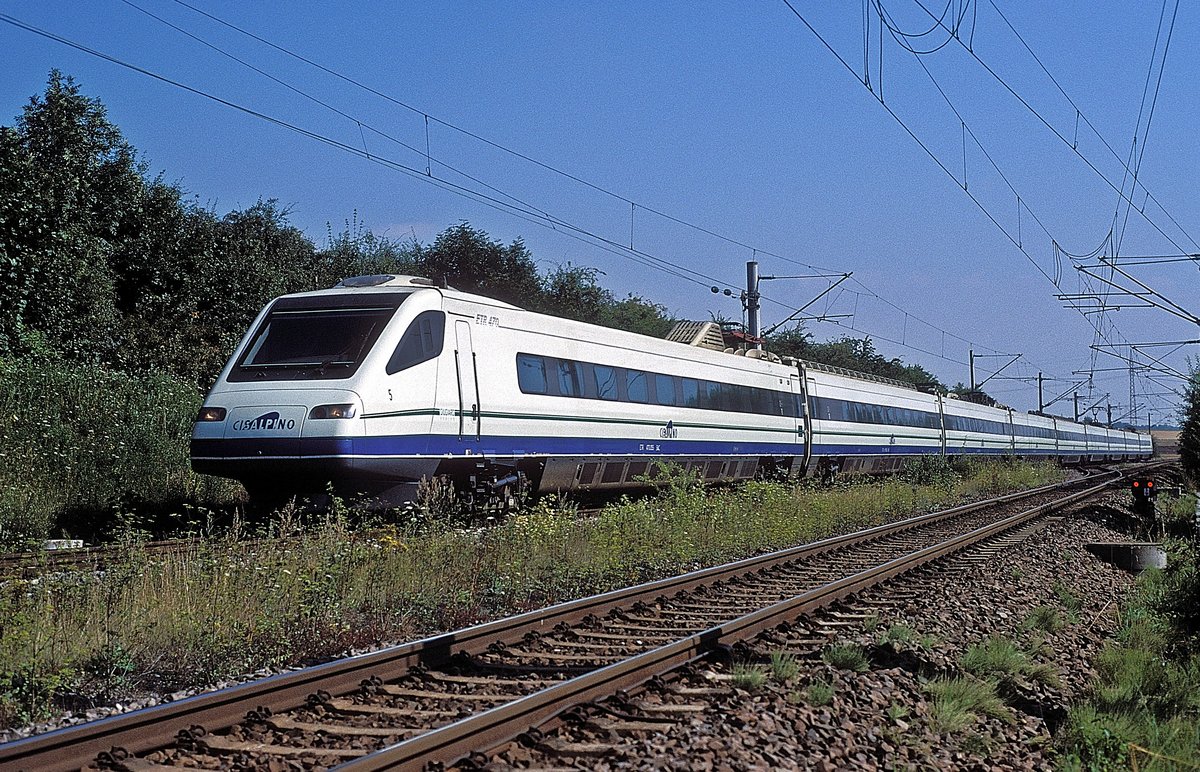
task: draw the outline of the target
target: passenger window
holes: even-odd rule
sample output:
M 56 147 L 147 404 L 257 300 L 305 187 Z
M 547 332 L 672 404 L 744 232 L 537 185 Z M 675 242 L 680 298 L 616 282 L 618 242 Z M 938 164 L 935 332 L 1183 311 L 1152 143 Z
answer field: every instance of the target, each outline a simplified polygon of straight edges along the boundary
M 722 402 L 722 389 L 721 384 L 710 382 L 704 382 L 705 395 L 701 399 L 701 407 L 712 410 L 722 410 L 726 408 Z
M 583 397 L 581 369 L 579 363 L 560 359 L 557 363 L 558 385 L 558 392 L 560 396 L 573 397 Z
M 629 401 L 634 402 L 647 403 L 649 399 L 646 373 L 639 371 L 627 370 L 627 393 Z
M 519 387 L 522 392 L 526 393 L 547 394 L 547 383 L 544 358 L 527 354 L 517 354 L 517 370 Z
M 674 379 L 672 376 L 659 374 L 655 376 L 655 393 L 656 402 L 660 405 L 676 405 L 674 383 Z
M 595 376 L 598 398 L 605 400 L 617 400 L 619 397 L 616 377 L 617 373 L 616 369 L 612 367 L 600 365 L 594 365 L 593 369 Z
M 434 359 L 442 353 L 444 337 L 445 315 L 440 311 L 426 311 L 417 315 L 402 337 L 386 366 L 386 373 L 390 375 L 420 363 Z
M 688 407 L 700 407 L 699 400 L 699 382 L 694 379 L 683 378 L 681 382 L 682 390 L 683 406 Z

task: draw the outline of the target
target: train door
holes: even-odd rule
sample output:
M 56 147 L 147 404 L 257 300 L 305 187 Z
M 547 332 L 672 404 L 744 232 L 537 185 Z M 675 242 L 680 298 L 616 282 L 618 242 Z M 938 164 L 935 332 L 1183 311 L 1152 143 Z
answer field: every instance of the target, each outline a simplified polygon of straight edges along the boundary
M 793 387 L 801 414 L 797 416 L 797 437 L 803 444 L 803 454 L 801 463 L 797 474 L 802 477 L 806 475 L 811 462 L 813 438 L 811 417 L 812 405 L 808 397 L 807 377 L 803 362 L 797 360 L 798 380 L 793 380 Z
M 947 439 L 946 424 L 944 406 L 944 397 L 939 393 L 936 394 L 937 402 L 938 424 L 941 456 L 947 455 Z
M 459 439 L 463 441 L 479 441 L 481 434 L 481 412 L 478 386 L 479 382 L 476 356 L 473 349 L 470 323 L 459 319 L 455 324 L 456 345 L 455 354 L 455 365 L 458 393 Z

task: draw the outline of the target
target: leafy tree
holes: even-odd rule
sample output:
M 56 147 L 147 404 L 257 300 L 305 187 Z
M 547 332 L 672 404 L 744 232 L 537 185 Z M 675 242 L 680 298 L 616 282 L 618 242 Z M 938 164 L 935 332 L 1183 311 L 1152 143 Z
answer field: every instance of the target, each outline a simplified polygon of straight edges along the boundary
M 812 361 L 813 336 L 799 324 L 793 327 L 774 334 L 767 338 L 766 346 L 770 350 L 782 356 L 789 356 Z
M 415 238 L 407 242 L 398 241 L 375 235 L 360 224 L 355 213 L 354 217 L 341 232 L 334 234 L 330 226 L 328 230 L 328 247 L 316 255 L 316 287 L 331 286 L 346 276 L 376 274 L 420 274 L 423 269 L 416 264 L 416 255 L 421 249 Z
M 108 359 L 119 345 L 112 297 L 115 278 L 107 261 L 128 211 L 129 195 L 143 183 L 132 149 L 108 120 L 101 102 L 82 96 L 73 80 L 53 70 L 44 96 L 32 98 L 13 128 L 0 129 L 0 266 L 4 280 L 0 285 L 0 353 L 19 353 L 47 347 L 77 360 L 91 361 Z
M 973 389 L 961 382 L 957 382 L 949 391 L 949 393 L 956 395 L 965 400 L 989 406 L 995 406 L 999 403 L 993 397 L 982 390 L 977 388 Z
M 615 298 L 611 292 L 598 284 L 597 277 L 600 272 L 595 267 L 577 266 L 568 263 L 559 266 L 545 277 L 541 297 L 536 300 L 536 310 L 553 315 L 580 320 L 598 321 L 607 309 L 615 304 Z
M 1179 454 L 1184 471 L 1194 488 L 1200 488 L 1200 359 L 1191 363 L 1190 376 L 1185 386 L 1184 401 L 1181 410 L 1181 429 L 1179 439 Z
M 83 95 L 74 80 L 54 70 L 43 95 L 33 97 L 13 127 L 0 128 L 0 279 L 0 355 L 26 355 L 36 352 L 80 362 L 103 364 L 132 372 L 165 369 L 202 384 L 212 378 L 258 307 L 275 295 L 311 286 L 315 248 L 300 232 L 286 223 L 287 213 L 270 200 L 220 218 L 185 199 L 183 191 L 159 177 L 152 180 L 99 101 Z
M 518 238 L 507 246 L 490 238 L 486 232 L 473 228 L 464 221 L 443 231 L 429 247 L 416 245 L 412 253 L 413 264 L 422 274 L 436 280 L 444 279 L 450 284 L 463 291 L 481 294 L 517 305 L 526 304 L 531 297 L 537 297 L 541 291 L 541 281 L 532 257 L 522 241 Z
M 613 293 L 599 284 L 598 277 L 603 274 L 594 267 L 576 266 L 568 262 L 544 277 L 541 297 L 528 300 L 525 307 L 549 314 L 656 337 L 664 337 L 671 327 L 674 321 L 663 306 L 633 295 L 618 301 Z
M 906 364 L 899 358 L 888 359 L 879 353 L 870 337 L 858 339 L 847 336 L 821 343 L 815 342 L 810 334 L 799 325 L 788 330 L 769 336 L 766 348 L 781 355 L 793 356 L 806 360 L 863 372 L 945 392 L 946 388 L 934 375 L 919 365 Z
M 598 322 L 603 325 L 656 337 L 665 337 L 673 325 L 675 321 L 664 306 L 631 294 L 624 299 L 616 302 L 609 307 Z

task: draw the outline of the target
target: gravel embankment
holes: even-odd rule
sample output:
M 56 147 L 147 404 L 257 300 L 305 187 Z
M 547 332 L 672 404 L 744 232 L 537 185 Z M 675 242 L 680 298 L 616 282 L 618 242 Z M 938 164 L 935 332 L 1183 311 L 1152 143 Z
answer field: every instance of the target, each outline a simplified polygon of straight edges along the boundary
M 632 701 L 635 714 L 677 717 L 661 731 L 615 728 L 605 718 L 562 729 L 532 749 L 509 744 L 493 759 L 491 768 L 562 767 L 605 769 L 1044 769 L 1054 767 L 1053 734 L 1075 696 L 1086 690 L 1094 673 L 1089 664 L 1115 629 L 1117 604 L 1132 585 L 1132 577 L 1098 560 L 1084 549 L 1086 542 L 1128 540 L 1102 523 L 1119 521 L 1126 511 L 1127 493 L 1114 492 L 981 563 L 962 561 L 897 581 L 886 591 L 875 591 L 844 605 L 838 613 L 792 631 L 759 638 L 745 657 L 769 669 L 771 651 L 797 651 L 800 673 L 785 682 L 769 676 L 765 685 L 750 690 L 733 686 L 728 662 L 692 670 L 671 688 L 650 691 Z M 1006 637 L 1022 649 L 1033 672 L 1009 678 L 999 691 L 1007 704 L 1004 719 L 979 717 L 957 731 L 938 731 L 927 683 L 932 677 L 961 675 L 959 661 L 968 648 L 994 637 Z M 860 645 L 867 653 L 870 668 L 861 674 L 822 662 L 825 635 L 831 643 Z M 1063 626 L 1055 632 L 1028 628 L 1030 613 L 1041 607 L 1054 609 Z M 886 644 L 887 631 L 900 624 L 913 631 L 910 639 Z M 832 687 L 828 704 L 819 704 L 821 683 Z M 659 703 L 693 706 L 682 710 L 657 707 Z M 884 599 L 907 596 L 890 606 Z

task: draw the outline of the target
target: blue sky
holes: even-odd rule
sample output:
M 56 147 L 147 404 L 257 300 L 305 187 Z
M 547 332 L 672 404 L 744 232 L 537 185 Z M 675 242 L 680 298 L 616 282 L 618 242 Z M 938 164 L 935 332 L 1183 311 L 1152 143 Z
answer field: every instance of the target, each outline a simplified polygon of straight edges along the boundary
M 243 3 L 187 0 L 207 11 L 416 108 L 411 111 L 295 60 L 170 0 L 132 2 L 353 117 L 338 115 L 116 0 L 78 3 L 12 0 L 2 12 L 156 73 L 415 169 L 424 170 L 427 113 L 432 172 L 443 180 L 482 190 L 448 166 L 601 238 L 628 246 L 632 211 L 634 248 L 682 267 L 692 281 L 655 270 L 624 255 L 491 207 L 11 26 L 0 24 L 0 114 L 8 124 L 55 66 L 76 77 L 86 93 L 99 97 L 146 161 L 221 213 L 272 197 L 291 207 L 293 221 L 319 243 L 353 217 L 376 233 L 427 240 L 461 219 L 506 241 L 520 236 L 546 267 L 569 261 L 602 269 L 608 286 L 662 303 L 681 317 L 741 316 L 738 302 L 709 293 L 712 279 L 739 286 L 755 249 L 855 276 L 812 308 L 845 317 L 808 326 L 819 337 L 872 334 L 880 350 L 926 366 L 947 382 L 967 380 L 967 351 L 1023 353 L 1011 374 L 1070 378 L 1072 371 L 1121 366 L 1121 360 L 1091 352 L 1096 336 L 1088 321 L 1053 297 L 1081 286 L 1069 257 L 1055 260 L 1051 237 L 1069 253 L 1088 254 L 1102 244 L 1114 221 L 1119 185 L 1139 116 L 1162 6 L 1154 3 L 1082 2 L 1001 4 L 1007 17 L 1082 112 L 1078 134 L 1076 113 L 988 2 L 922 3 L 947 20 L 963 15 L 959 38 L 1098 168 L 1097 175 L 942 29 L 913 40 L 914 47 L 946 46 L 918 60 L 885 32 L 872 9 L 865 56 L 863 4 L 792 3 L 854 70 L 850 73 L 783 3 Z M 1191 182 L 1200 177 L 1195 128 L 1200 23 L 1195 6 L 1180 5 L 1149 131 L 1147 98 L 1137 139 L 1145 147 L 1133 196 L 1166 236 L 1134 211 L 1123 229 L 1121 255 L 1200 253 L 1200 207 Z M 1107 340 L 1117 343 L 1197 338 L 1197 326 L 1161 311 L 1126 308 L 1108 315 Z M 1198 309 L 1194 263 L 1139 266 L 1133 275 L 1191 311 Z M 764 282 L 764 325 L 775 323 L 829 285 L 824 279 Z M 909 33 L 934 25 L 915 0 L 882 0 L 889 25 Z M 1128 372 L 1100 371 L 1091 380 L 1091 402 L 1128 403 Z M 1168 412 L 1164 383 L 1138 377 L 1139 421 Z M 1036 388 L 1017 381 L 991 381 L 987 389 L 1017 408 L 1036 408 Z M 612 197 L 446 127 L 447 122 L 620 195 Z M 758 253 L 764 274 L 805 274 L 803 266 Z M 888 113 L 893 110 L 948 168 L 953 181 Z M 735 244 L 656 216 L 648 207 L 730 238 Z M 969 191 L 1013 238 L 1029 253 L 1025 256 L 968 196 Z M 1169 1 L 1159 37 L 1159 59 L 1175 5 Z M 1163 360 L 1182 370 L 1190 345 Z M 978 362 L 981 380 L 1002 358 Z M 865 61 L 870 60 L 872 92 L 861 83 Z M 1087 120 L 1109 141 L 1115 157 L 1088 128 Z M 960 115 L 942 100 L 923 63 Z M 1057 290 L 1038 270 L 1063 277 Z

